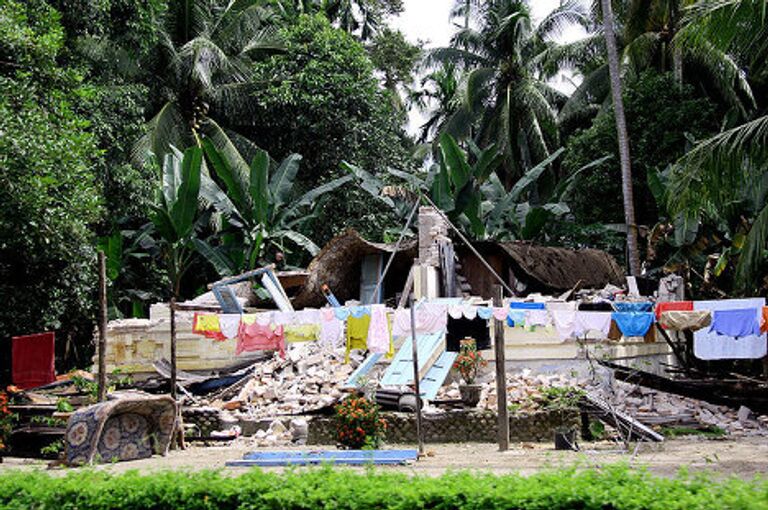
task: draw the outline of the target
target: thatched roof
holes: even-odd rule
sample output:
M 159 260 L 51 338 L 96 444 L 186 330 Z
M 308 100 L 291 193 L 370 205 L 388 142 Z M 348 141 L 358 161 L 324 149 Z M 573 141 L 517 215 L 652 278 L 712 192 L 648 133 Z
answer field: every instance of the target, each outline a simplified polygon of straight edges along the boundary
M 378 253 L 395 253 L 395 244 L 375 243 L 363 239 L 355 230 L 349 229 L 328 242 L 317 256 L 312 260 L 307 269 L 309 275 L 303 288 L 293 300 L 294 308 L 315 307 L 321 306 L 326 302 L 320 289 L 325 283 L 341 302 L 359 297 L 361 264 L 363 256 Z M 406 275 L 417 253 L 416 239 L 404 241 L 397 253 L 394 263 L 386 279 Z M 401 284 L 397 290 L 403 289 Z
M 562 248 L 539 246 L 523 243 L 508 242 L 498 244 L 511 258 L 525 276 L 537 282 L 540 286 L 556 290 L 567 290 L 573 288 L 579 281 L 582 288 L 602 288 L 607 284 L 622 286 L 625 282 L 625 274 L 614 258 L 602 250 L 590 249 L 574 250 Z

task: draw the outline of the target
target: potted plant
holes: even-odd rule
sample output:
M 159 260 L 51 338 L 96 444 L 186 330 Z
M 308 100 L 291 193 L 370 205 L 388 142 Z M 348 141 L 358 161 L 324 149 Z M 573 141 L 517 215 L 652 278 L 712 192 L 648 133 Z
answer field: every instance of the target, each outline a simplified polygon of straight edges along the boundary
M 378 449 L 383 441 L 387 426 L 386 422 L 379 414 L 379 407 L 372 401 L 364 397 L 350 396 L 335 407 L 335 417 L 337 428 L 337 436 L 340 446 L 351 449 Z
M 576 440 L 576 424 L 567 422 L 567 416 L 574 412 L 574 410 L 578 410 L 578 406 L 585 393 L 582 389 L 567 386 L 565 387 L 552 387 L 545 389 L 542 393 L 543 407 L 558 418 L 559 423 L 555 426 L 554 441 L 556 450 L 578 450 Z
M 459 385 L 461 399 L 465 406 L 470 407 L 474 407 L 478 404 L 481 394 L 481 385 L 475 383 L 479 367 L 485 367 L 488 363 L 477 350 L 476 341 L 470 338 L 466 338 L 460 342 L 460 351 L 454 363 L 453 367 L 458 370 L 463 380 L 463 384 Z

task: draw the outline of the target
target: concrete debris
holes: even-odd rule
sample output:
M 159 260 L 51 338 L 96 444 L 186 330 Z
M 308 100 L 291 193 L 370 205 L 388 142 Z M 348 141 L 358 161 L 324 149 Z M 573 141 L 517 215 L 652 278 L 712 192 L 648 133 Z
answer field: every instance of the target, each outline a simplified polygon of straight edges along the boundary
M 343 364 L 343 351 L 324 352 L 319 342 L 288 344 L 286 359 L 282 359 L 277 354 L 272 358 L 257 365 L 254 372 L 242 386 L 236 396 L 230 400 L 213 402 L 214 406 L 230 411 L 235 417 L 250 420 L 283 416 L 305 414 L 334 405 L 347 394 L 341 389 L 362 358 L 360 354 L 352 352 L 350 364 Z M 279 438 L 286 435 L 290 438 L 291 434 L 285 426 L 272 431 L 270 435 Z
M 749 408 L 742 406 L 738 411 L 725 406 L 720 406 L 611 379 L 607 376 L 596 381 L 560 374 L 534 375 L 527 369 L 520 373 L 507 375 L 508 404 L 516 412 L 533 412 L 542 409 L 546 389 L 556 387 L 579 387 L 604 399 L 620 411 L 653 428 L 674 427 L 697 429 L 708 427 L 717 427 L 729 435 L 768 435 L 768 416 L 756 416 Z M 483 383 L 479 408 L 494 410 L 497 404 L 495 383 L 492 379 Z M 437 400 L 454 400 L 460 398 L 458 383 L 454 382 L 443 387 L 438 394 Z

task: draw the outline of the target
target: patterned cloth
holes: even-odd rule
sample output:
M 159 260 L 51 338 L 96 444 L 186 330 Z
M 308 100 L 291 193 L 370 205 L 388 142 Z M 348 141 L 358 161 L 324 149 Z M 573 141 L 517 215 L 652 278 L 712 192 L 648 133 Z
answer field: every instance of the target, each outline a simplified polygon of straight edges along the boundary
M 708 310 L 686 311 L 665 311 L 661 313 L 660 323 L 663 328 L 680 331 L 684 330 L 697 331 L 711 325 L 712 313 Z
M 170 396 L 157 396 L 135 391 L 113 393 L 108 401 L 77 410 L 69 418 L 65 437 L 66 449 L 66 460 L 69 465 L 91 464 L 101 462 L 124 461 L 150 457 L 154 454 L 166 455 L 178 420 L 178 410 L 175 402 Z

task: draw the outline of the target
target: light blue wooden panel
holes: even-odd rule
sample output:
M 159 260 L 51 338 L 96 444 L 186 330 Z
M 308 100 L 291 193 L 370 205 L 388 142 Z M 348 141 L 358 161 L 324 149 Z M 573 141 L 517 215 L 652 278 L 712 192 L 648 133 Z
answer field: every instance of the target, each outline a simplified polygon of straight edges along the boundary
M 383 353 L 373 353 L 366 358 L 349 377 L 344 386 L 346 388 L 355 388 L 359 387 L 359 379 L 363 377 L 371 370 L 381 357 Z
M 420 393 L 422 398 L 426 400 L 434 400 L 439 389 L 443 384 L 458 354 L 458 353 L 445 351 L 438 359 L 420 382 Z
M 411 337 L 404 341 L 381 380 L 381 386 L 396 386 L 409 384 L 413 382 L 413 363 Z M 431 356 L 440 343 L 443 342 L 444 330 L 440 332 L 417 336 L 417 349 L 419 360 L 419 370 L 423 369 Z

